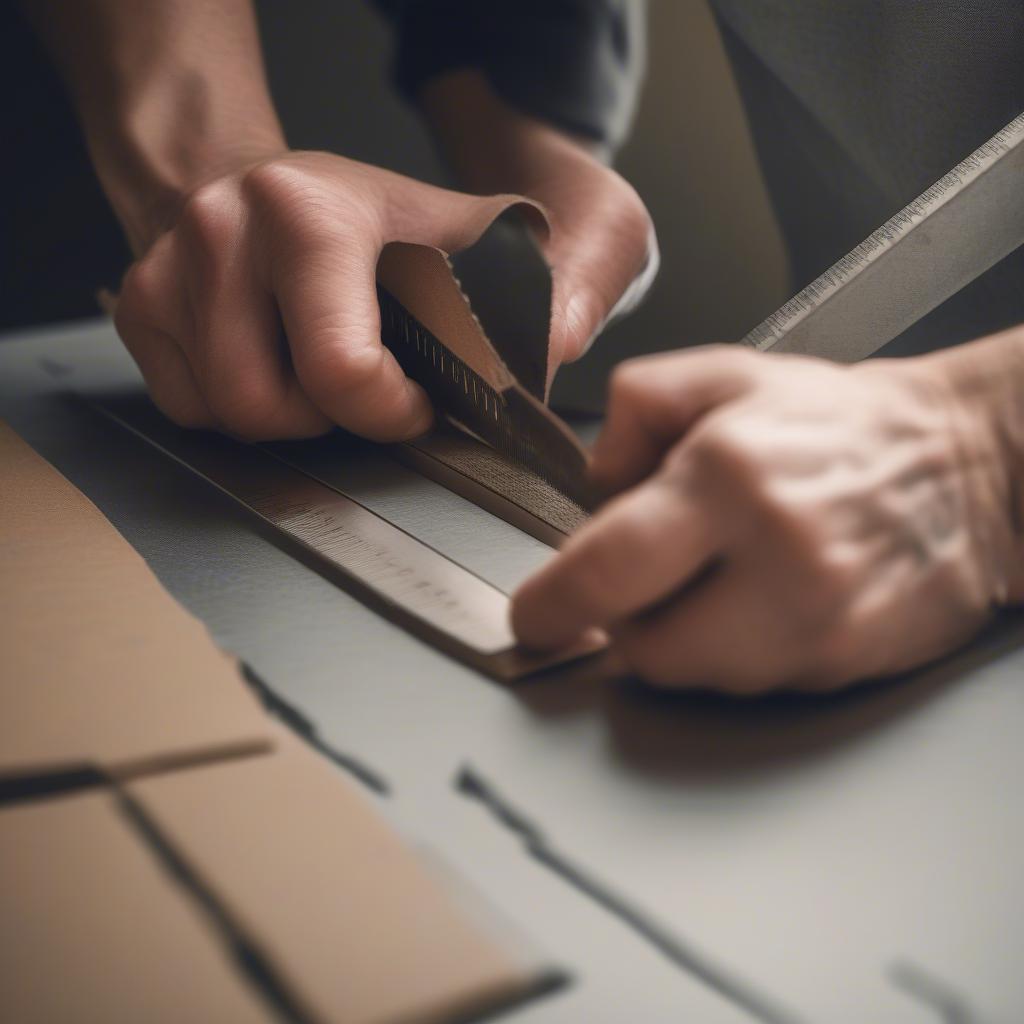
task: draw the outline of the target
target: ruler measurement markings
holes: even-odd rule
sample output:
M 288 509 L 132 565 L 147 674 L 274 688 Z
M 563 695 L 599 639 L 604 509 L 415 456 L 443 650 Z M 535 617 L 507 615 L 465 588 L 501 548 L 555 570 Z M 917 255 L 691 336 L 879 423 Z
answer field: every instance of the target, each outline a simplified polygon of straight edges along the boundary
M 814 314 L 875 262 L 890 256 L 897 244 L 952 203 L 965 202 L 972 187 L 988 185 L 987 175 L 992 178 L 1001 171 L 1000 162 L 1011 155 L 1018 160 L 1024 135 L 1024 113 L 1016 118 L 912 201 L 827 270 L 769 316 L 743 339 L 743 344 L 765 351 L 775 347 L 794 329 Z M 987 253 L 987 262 L 978 268 L 975 277 L 1007 253 Z M 1006 182 L 994 180 L 988 190 L 1008 189 Z M 959 289 L 964 281 L 952 285 L 938 301 Z M 884 337 L 870 348 L 871 352 L 892 338 Z M 1016 197 L 1017 209 L 1023 201 L 1019 184 Z M 827 355 L 827 338 L 822 337 L 822 354 Z M 934 308 L 934 303 L 910 321 Z M 1024 239 L 1013 236 L 1017 245 Z M 913 302 L 913 297 L 907 296 L 904 301 Z
M 375 538 L 373 530 L 360 529 L 360 518 L 376 514 L 341 496 L 359 511 L 343 505 L 344 519 L 323 502 L 269 495 L 247 494 L 237 489 L 230 492 L 276 527 L 290 533 L 339 566 L 353 572 L 384 597 L 397 599 L 425 620 L 486 654 L 509 646 L 504 642 L 480 645 L 480 638 L 494 633 L 494 622 L 477 607 L 460 602 L 457 592 L 408 557 L 403 558 L 401 537 L 422 549 L 424 545 L 388 524 L 393 534 L 386 543 Z M 444 557 L 431 552 L 438 561 Z M 411 553 L 421 558 L 419 549 Z M 445 566 L 454 564 L 444 559 Z
M 272 452 L 220 438 L 203 437 L 179 430 L 164 420 L 154 408 L 138 404 L 131 408 L 115 400 L 96 408 L 219 489 L 330 567 L 432 632 L 457 645 L 452 654 L 506 676 L 574 659 L 580 652 L 558 655 L 543 661 L 519 655 L 508 621 L 508 597 L 497 588 L 343 493 L 305 474 Z

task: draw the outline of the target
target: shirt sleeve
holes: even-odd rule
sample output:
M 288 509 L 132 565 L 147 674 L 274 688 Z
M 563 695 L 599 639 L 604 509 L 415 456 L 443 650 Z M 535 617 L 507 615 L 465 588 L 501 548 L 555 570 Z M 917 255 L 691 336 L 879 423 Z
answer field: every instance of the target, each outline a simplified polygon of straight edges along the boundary
M 470 68 L 482 71 L 500 97 L 522 110 L 613 149 L 623 141 L 631 124 L 644 72 L 646 0 L 374 0 L 394 26 L 397 35 L 393 77 L 402 93 L 413 99 L 425 80 L 447 71 Z

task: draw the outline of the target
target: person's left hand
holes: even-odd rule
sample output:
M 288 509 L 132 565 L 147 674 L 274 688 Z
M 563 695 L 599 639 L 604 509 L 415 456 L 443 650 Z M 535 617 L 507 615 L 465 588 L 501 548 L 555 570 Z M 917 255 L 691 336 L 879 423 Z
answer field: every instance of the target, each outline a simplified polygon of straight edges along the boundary
M 516 635 L 530 647 L 566 644 L 591 627 L 605 627 L 628 666 L 654 685 L 713 687 L 747 695 L 780 686 L 823 689 L 903 670 L 938 657 L 967 640 L 999 603 L 1024 598 L 1024 580 L 1012 524 L 1010 475 L 992 419 L 952 388 L 940 356 L 901 361 L 879 360 L 848 368 L 798 356 L 763 355 L 732 347 L 713 347 L 629 361 L 613 377 L 607 425 L 594 449 L 594 480 L 615 495 L 513 599 L 512 620 Z

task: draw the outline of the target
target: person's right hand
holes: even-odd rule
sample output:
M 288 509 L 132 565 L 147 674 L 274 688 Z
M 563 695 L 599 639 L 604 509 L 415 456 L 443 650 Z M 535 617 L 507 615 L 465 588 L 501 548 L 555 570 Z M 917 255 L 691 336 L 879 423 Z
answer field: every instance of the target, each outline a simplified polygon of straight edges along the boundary
M 433 412 L 422 389 L 406 377 L 389 351 L 381 345 L 375 275 L 379 252 L 390 240 L 426 244 L 450 253 L 471 244 L 509 199 L 497 196 L 484 199 L 434 187 L 385 170 L 326 153 L 285 152 L 221 176 L 197 188 L 178 208 L 175 219 L 126 273 L 115 313 L 116 328 L 140 368 L 155 403 L 180 426 L 220 429 L 250 441 L 319 435 L 335 424 L 380 442 L 414 437 L 429 428 Z

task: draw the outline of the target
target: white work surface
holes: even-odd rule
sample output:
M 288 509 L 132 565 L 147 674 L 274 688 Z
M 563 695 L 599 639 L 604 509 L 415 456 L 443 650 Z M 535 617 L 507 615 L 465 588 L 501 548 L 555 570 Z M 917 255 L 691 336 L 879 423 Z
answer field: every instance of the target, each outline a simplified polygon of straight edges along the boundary
M 0 339 L 0 414 L 94 502 L 147 560 L 171 594 L 207 623 L 217 641 L 243 658 L 273 691 L 312 721 L 325 742 L 375 768 L 393 787 L 378 805 L 401 829 L 481 890 L 575 977 L 572 985 L 507 1015 L 510 1024 L 738 1024 L 759 1019 L 826 1024 L 1013 1024 L 1024 1020 L 1024 798 L 1024 626 L 1009 619 L 963 656 L 911 679 L 831 698 L 740 702 L 548 679 L 504 689 L 411 637 L 282 551 L 238 505 L 69 395 L 137 386 L 138 375 L 107 323 L 94 322 Z M 543 545 L 373 451 L 319 469 L 356 498 L 507 590 L 551 554 Z M 452 781 L 469 764 L 544 833 L 552 845 L 770 1008 L 760 1016 L 674 964 L 626 923 L 543 865 L 482 804 L 456 792 Z

